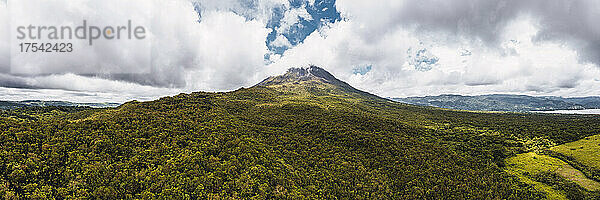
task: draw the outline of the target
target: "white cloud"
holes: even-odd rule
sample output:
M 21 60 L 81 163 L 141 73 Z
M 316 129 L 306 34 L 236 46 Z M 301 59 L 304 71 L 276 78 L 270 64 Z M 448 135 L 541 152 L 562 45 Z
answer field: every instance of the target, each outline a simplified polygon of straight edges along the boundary
M 594 95 L 600 93 L 600 89 L 592 86 L 599 83 L 593 79 L 600 75 L 600 69 L 593 64 L 581 63 L 578 50 L 560 41 L 549 40 L 545 41 L 535 40 L 543 29 L 540 18 L 528 15 L 523 15 L 505 21 L 503 26 L 496 29 L 497 39 L 499 47 L 490 46 L 487 42 L 470 37 L 455 37 L 455 32 L 423 31 L 412 26 L 403 25 L 394 18 L 405 4 L 394 1 L 381 2 L 377 4 L 360 1 L 338 1 L 337 5 L 346 19 L 312 34 L 302 44 L 289 50 L 274 64 L 272 74 L 279 73 L 286 67 L 310 64 L 322 65 L 340 78 L 359 88 L 383 96 L 412 96 L 435 95 L 447 93 L 472 94 L 507 93 L 538 95 L 553 95 L 576 96 Z M 439 59 L 438 64 L 430 71 L 421 72 L 408 65 L 406 52 L 408 48 L 420 46 L 420 42 L 425 43 L 429 51 Z M 364 75 L 351 73 L 354 67 L 372 65 L 372 70 Z M 459 53 L 464 49 L 468 49 L 471 55 L 464 56 Z
M 270 20 L 274 13 L 276 9 L 287 10 L 290 8 L 290 4 L 288 0 L 221 0 L 217 1 L 213 0 L 191 0 L 194 2 L 199 4 L 201 10 L 201 14 L 205 12 L 216 11 L 233 12 L 249 19 L 257 20 L 265 24 Z
M 289 32 L 291 27 L 299 23 L 301 19 L 302 20 L 306 20 L 309 21 L 313 20 L 311 15 L 307 12 L 306 8 L 304 5 L 298 8 L 293 8 L 286 11 L 282 20 L 280 26 L 277 30 L 278 33 L 287 33 Z
M 228 10 L 208 10 L 203 13 L 203 20 L 198 24 L 198 15 L 194 10 L 191 2 L 183 0 L 160 1 L 159 0 L 145 1 L 149 6 L 154 7 L 152 23 L 149 28 L 152 41 L 152 73 L 136 75 L 102 75 L 97 78 L 81 76 L 71 74 L 43 76 L 18 76 L 0 73 L 1 83 L 6 87 L 18 87 L 39 89 L 44 88 L 91 92 L 120 92 L 130 94 L 138 94 L 140 98 L 147 95 L 131 91 L 160 91 L 164 93 L 184 91 L 219 91 L 236 89 L 241 86 L 254 84 L 257 74 L 264 65 L 264 55 L 269 53 L 264 40 L 269 32 L 261 20 L 249 20 Z M 124 4 L 105 12 L 116 13 L 126 13 L 132 7 Z M 79 2 L 69 4 L 71 10 L 86 10 L 89 6 L 79 7 L 87 4 Z M 82 60 L 92 62 L 102 62 L 81 56 Z M 5 19 L 5 12 L 0 12 L 0 20 Z M 0 60 L 3 65 L 9 63 L 4 59 Z M 97 15 L 102 15 L 102 11 L 96 9 Z M 59 64 L 61 60 L 54 60 L 55 64 Z M 62 17 L 69 18 L 64 12 Z M 4 29 L 0 29 L 0 37 L 2 33 Z M 7 45 L 5 41 L 0 45 Z
M 11 38 L 10 42 L 12 73 L 23 74 L 41 74 L 70 72 L 75 73 L 146 73 L 150 66 L 150 40 L 126 39 L 126 33 L 118 35 L 123 39 L 103 40 L 98 40 L 91 42 L 93 32 L 85 31 L 86 39 L 69 39 L 69 33 L 65 34 L 66 39 L 51 40 L 46 34 L 51 31 L 41 29 L 52 26 L 56 27 L 69 26 L 77 35 L 78 26 L 89 30 L 95 25 L 98 35 L 106 25 L 112 27 L 117 36 L 116 26 L 126 26 L 130 21 L 132 28 L 123 32 L 132 32 L 135 27 L 141 26 L 148 28 L 151 24 L 151 18 L 154 4 L 149 3 L 145 0 L 137 0 L 121 1 L 117 0 L 103 1 L 81 0 L 75 1 L 53 0 L 9 0 L 8 5 L 11 27 L 10 25 Z M 64 53 L 19 53 L 21 43 L 70 43 L 72 52 Z M 31 26 L 43 28 L 34 29 L 32 37 L 39 35 L 37 40 L 23 39 L 18 39 L 17 26 L 27 27 Z M 59 38 L 64 34 L 59 33 Z
M 140 76 L 110 76 L 92 77 L 69 74 L 25 77 L 6 74 L 0 71 L 0 86 L 20 88 L 34 88 L 33 90 L 0 88 L 0 98 L 12 98 L 43 97 L 44 92 L 51 98 L 72 94 L 75 100 L 95 99 L 120 101 L 134 98 L 145 99 L 191 91 L 221 91 L 251 86 L 267 76 L 283 73 L 288 68 L 313 64 L 324 67 L 338 77 L 361 89 L 383 96 L 417 96 L 449 93 L 472 94 L 506 93 L 517 94 L 581 96 L 600 94 L 600 68 L 595 64 L 581 62 L 581 58 L 596 50 L 585 51 L 586 38 L 598 37 L 598 26 L 588 26 L 595 20 L 576 22 L 585 14 L 595 17 L 598 12 L 574 3 L 569 8 L 579 10 L 584 14 L 566 13 L 558 1 L 546 5 L 537 0 L 525 2 L 508 1 L 504 3 L 483 1 L 471 4 L 466 0 L 448 2 L 432 1 L 401 1 L 389 0 L 374 2 L 354 0 L 340 0 L 335 4 L 345 19 L 325 26 L 310 35 L 298 46 L 294 46 L 281 34 L 271 45 L 290 47 L 283 55 L 273 55 L 266 46 L 266 38 L 270 31 L 265 27 L 277 9 L 285 10 L 279 33 L 287 31 L 302 19 L 313 20 L 304 7 L 292 8 L 287 0 L 223 1 L 199 0 L 202 18 L 200 20 L 190 1 L 183 0 L 147 1 L 157 5 L 152 25 L 153 47 L 152 73 Z M 422 45 L 440 61 L 430 71 L 418 71 L 408 65 L 407 50 Z M 353 68 L 372 65 L 371 71 L 362 75 L 353 73 Z M 0 68 L 8 62 L 1 57 L 4 46 L 0 51 Z M 5 12 L 0 12 L 0 26 L 7 17 Z M 127 6 L 112 11 L 127 13 Z M 576 26 L 590 27 L 577 33 Z M 269 62 L 265 62 L 264 54 L 271 55 Z M 555 18 L 549 16 L 553 12 L 558 13 Z M 0 29 L 0 38 L 6 29 Z M 594 2 L 582 1 L 586 5 Z M 9 44 L 3 41 L 0 46 Z M 315 3 L 311 0 L 309 6 Z
M 212 90 L 230 90 L 239 88 L 241 86 L 253 84 L 255 74 L 259 72 L 264 65 L 264 55 L 269 52 L 264 41 L 269 31 L 263 24 L 257 21 L 247 21 L 242 17 L 229 12 L 208 12 L 198 29 L 199 49 L 196 63 L 192 64 L 199 67 L 190 71 L 186 77 L 186 81 L 189 85 L 188 88 Z
M 258 68 L 264 66 L 264 56 L 268 51 L 264 41 L 268 33 L 268 31 L 260 20 L 248 20 L 244 17 L 229 11 L 215 10 L 204 11 L 201 22 L 197 23 L 197 15 L 192 8 L 190 3 L 186 1 L 174 1 L 167 5 L 161 4 L 161 9 L 153 28 L 157 32 L 153 44 L 154 49 L 153 60 L 154 71 L 148 78 L 159 86 L 173 86 L 201 90 L 217 91 L 235 89 L 240 86 L 247 84 Z
M 0 1 L 0 73 L 5 73 L 9 71 L 10 70 L 9 61 L 10 57 L 9 36 L 9 21 L 8 12 L 7 8 L 6 1 Z
M 36 100 L 49 100 L 94 103 L 112 102 L 113 103 L 124 103 L 132 100 L 145 101 L 155 100 L 161 97 L 177 95 L 179 93 L 168 90 L 161 91 L 159 90 L 139 92 L 141 90 L 135 90 L 135 93 L 127 93 L 119 92 L 115 93 L 109 92 L 95 92 L 71 91 L 60 89 L 35 89 L 37 90 L 14 88 L 8 88 L 0 87 L 0 99 L 7 101 Z
M 283 35 L 278 35 L 275 40 L 270 43 L 272 45 L 276 47 L 285 47 L 289 48 L 293 46 L 292 45 L 287 38 Z
M 191 92 L 181 89 L 160 88 L 149 86 L 145 86 L 129 82 L 108 80 L 96 77 L 85 77 L 72 74 L 54 75 L 35 77 L 12 77 L 0 74 L 0 80 L 5 81 L 11 81 L 15 88 L 9 88 L 0 87 L 0 99 L 5 100 L 18 100 L 41 99 L 58 100 L 82 102 L 116 102 L 121 103 L 135 99 L 140 100 L 152 100 L 165 95 L 174 95 L 183 92 Z M 9 84 L 1 82 L 4 85 Z

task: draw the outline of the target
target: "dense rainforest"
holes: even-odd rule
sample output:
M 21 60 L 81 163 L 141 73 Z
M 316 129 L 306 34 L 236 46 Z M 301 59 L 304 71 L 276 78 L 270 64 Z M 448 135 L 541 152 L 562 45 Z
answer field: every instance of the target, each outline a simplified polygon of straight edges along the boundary
M 293 69 L 284 75 L 270 78 L 253 87 L 222 93 L 194 92 L 147 102 L 132 101 L 115 108 L 100 109 L 52 107 L 5 110 L 0 113 L 0 196 L 6 199 L 304 199 L 542 199 L 547 195 L 505 171 L 505 159 L 520 153 L 536 151 L 600 134 L 600 120 L 599 116 L 467 112 L 409 105 L 387 100 L 355 89 L 320 68 L 312 67 L 307 69 Z

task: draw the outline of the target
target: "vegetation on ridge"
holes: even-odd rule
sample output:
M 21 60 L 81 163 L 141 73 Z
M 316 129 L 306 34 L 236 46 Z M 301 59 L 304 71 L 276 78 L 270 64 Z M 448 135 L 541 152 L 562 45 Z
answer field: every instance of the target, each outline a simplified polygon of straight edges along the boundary
M 319 75 L 309 74 L 308 78 L 266 84 L 225 93 L 209 93 L 199 92 L 168 97 L 149 102 L 130 102 L 115 108 L 74 112 L 55 111 L 26 113 L 30 118 L 10 113 L 0 118 L 0 195 L 7 199 L 23 198 L 32 199 L 58 198 L 147 199 L 159 198 L 178 199 L 247 199 L 424 199 L 454 198 L 463 199 L 542 199 L 547 195 L 505 171 L 505 159 L 517 154 L 574 141 L 598 133 L 599 117 L 532 114 L 462 112 L 415 106 L 385 100 L 341 85 Z

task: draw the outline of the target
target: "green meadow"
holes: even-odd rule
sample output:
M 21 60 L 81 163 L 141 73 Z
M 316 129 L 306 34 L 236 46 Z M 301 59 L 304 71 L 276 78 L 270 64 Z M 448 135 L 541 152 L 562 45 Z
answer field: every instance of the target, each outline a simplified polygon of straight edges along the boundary
M 580 171 L 560 159 L 546 155 L 530 152 L 517 155 L 506 160 L 507 166 L 506 170 L 510 174 L 517 176 L 523 182 L 534 186 L 536 189 L 545 193 L 548 199 L 576 199 L 580 197 L 584 197 L 595 198 L 599 197 L 597 191 L 600 191 L 600 183 L 588 178 Z
M 594 170 L 600 170 L 600 135 L 594 135 L 574 142 L 568 143 L 551 148 L 550 150 L 572 158 L 577 162 L 586 166 Z

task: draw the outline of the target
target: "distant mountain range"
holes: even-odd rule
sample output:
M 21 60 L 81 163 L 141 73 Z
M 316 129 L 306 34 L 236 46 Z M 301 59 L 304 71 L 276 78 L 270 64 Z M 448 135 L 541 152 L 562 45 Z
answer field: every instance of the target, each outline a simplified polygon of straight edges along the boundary
M 590 97 L 568 98 L 549 96 L 540 96 L 540 97 L 521 95 L 492 94 L 492 95 L 469 96 L 455 95 L 446 95 L 419 97 L 397 98 L 391 98 L 392 100 L 415 105 L 440 107 L 444 108 L 461 110 L 484 111 L 508 111 L 517 112 L 540 111 L 566 110 L 596 109 L 600 108 L 600 97 Z
M 65 101 L 54 101 L 32 100 L 26 100 L 24 101 L 0 101 L 0 109 L 12 109 L 26 107 L 41 107 L 56 106 L 79 107 L 84 107 L 99 108 L 116 107 L 121 104 L 115 103 L 77 103 Z

